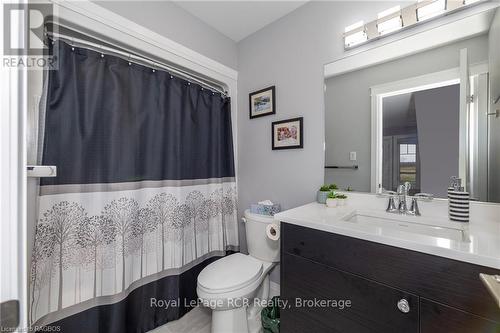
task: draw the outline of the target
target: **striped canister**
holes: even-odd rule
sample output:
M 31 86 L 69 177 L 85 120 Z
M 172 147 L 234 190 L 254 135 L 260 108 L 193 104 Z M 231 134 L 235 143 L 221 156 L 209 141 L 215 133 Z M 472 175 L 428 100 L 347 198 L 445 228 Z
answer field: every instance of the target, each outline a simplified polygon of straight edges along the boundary
M 455 190 L 451 186 L 448 190 L 448 208 L 449 216 L 450 220 L 458 222 L 469 222 L 469 212 L 470 211 L 469 204 L 469 198 L 470 196 L 468 192 Z

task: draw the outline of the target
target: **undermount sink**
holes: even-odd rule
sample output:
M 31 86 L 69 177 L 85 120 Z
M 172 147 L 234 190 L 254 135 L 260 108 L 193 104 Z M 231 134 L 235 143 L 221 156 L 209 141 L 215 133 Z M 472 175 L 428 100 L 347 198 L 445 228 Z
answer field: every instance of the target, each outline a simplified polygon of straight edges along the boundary
M 404 232 L 442 238 L 465 242 L 469 241 L 466 232 L 465 227 L 461 227 L 460 224 L 449 222 L 450 226 L 444 226 L 443 223 L 434 223 L 421 217 L 401 215 L 395 215 L 387 213 L 383 214 L 378 214 L 354 211 L 343 217 L 340 221 L 351 223 L 350 228 L 365 230 L 368 228 L 377 228 L 380 233 L 388 234 L 392 231 Z

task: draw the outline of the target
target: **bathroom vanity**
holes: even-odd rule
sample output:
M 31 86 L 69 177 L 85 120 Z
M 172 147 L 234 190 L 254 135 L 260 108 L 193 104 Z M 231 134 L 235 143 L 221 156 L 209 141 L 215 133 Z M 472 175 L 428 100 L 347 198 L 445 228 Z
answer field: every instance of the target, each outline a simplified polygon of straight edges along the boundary
M 348 206 L 341 208 L 328 208 L 323 204 L 313 203 L 280 213 L 275 216 L 281 223 L 281 297 L 290 304 L 281 311 L 281 328 L 283 332 L 419 332 L 423 333 L 448 332 L 500 332 L 500 308 L 481 281 L 479 273 L 500 274 L 500 224 L 493 221 L 464 225 L 464 239 L 452 239 L 453 234 L 434 236 L 424 228 L 446 231 L 437 225 L 441 219 L 438 215 L 445 201 L 429 203 L 422 208 L 429 214 L 435 214 L 433 226 L 430 218 L 413 217 L 405 222 L 391 221 L 392 215 L 387 212 L 387 223 L 393 223 L 393 228 L 375 221 L 368 227 L 349 217 L 362 211 L 365 216 L 378 215 L 377 204 L 383 212 L 383 199 L 370 194 L 351 194 L 351 201 Z M 337 306 L 325 303 L 321 304 L 321 300 L 334 300 L 338 302 Z M 311 302 L 306 306 L 299 306 L 305 300 L 318 300 L 315 304 Z M 412 229 L 412 223 L 424 229 Z M 398 228 L 410 228 L 401 232 Z M 482 207 L 473 207 L 475 212 Z
M 281 296 L 286 303 L 281 313 L 281 332 L 319 332 L 500 333 L 500 307 L 495 277 L 500 274 L 500 190 L 498 158 L 500 140 L 495 139 L 500 121 L 496 115 L 500 94 L 498 43 L 500 32 L 500 14 L 499 3 L 480 3 L 470 12 L 439 19 L 418 29 L 402 31 L 365 45 L 354 51 L 346 49 L 345 56 L 324 66 L 325 123 L 325 148 L 324 183 L 335 189 L 352 189 L 356 192 L 343 192 L 347 197 L 347 205 L 330 209 L 321 203 L 313 203 L 276 214 L 275 219 L 281 226 Z M 462 179 L 461 185 L 450 187 L 450 177 Z
M 277 214 L 274 218 L 281 223 L 281 296 L 287 303 L 281 313 L 282 332 L 311 332 L 500 333 L 500 305 L 495 276 L 500 274 L 500 189 L 498 157 L 500 150 L 497 130 L 500 123 L 495 111 L 498 107 L 500 59 L 497 52 L 500 33 L 500 11 L 498 3 L 482 3 L 459 17 L 451 15 L 414 30 L 409 29 L 359 47 L 356 51 L 346 50 L 345 56 L 324 66 L 325 124 L 325 150 L 324 183 L 335 189 L 352 189 L 356 192 L 340 192 L 348 197 L 346 206 L 330 208 L 316 202 Z M 462 179 L 462 185 L 450 186 L 450 177 Z M 358 32 L 371 31 L 369 24 Z

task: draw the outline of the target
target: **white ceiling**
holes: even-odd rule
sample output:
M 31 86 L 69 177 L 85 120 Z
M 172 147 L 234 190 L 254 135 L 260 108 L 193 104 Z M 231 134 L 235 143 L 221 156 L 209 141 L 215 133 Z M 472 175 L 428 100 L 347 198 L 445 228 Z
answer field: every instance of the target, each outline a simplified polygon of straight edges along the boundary
M 191 1 L 173 0 L 176 4 L 203 21 L 226 36 L 237 42 L 275 21 L 303 5 L 308 1 L 206 1 Z

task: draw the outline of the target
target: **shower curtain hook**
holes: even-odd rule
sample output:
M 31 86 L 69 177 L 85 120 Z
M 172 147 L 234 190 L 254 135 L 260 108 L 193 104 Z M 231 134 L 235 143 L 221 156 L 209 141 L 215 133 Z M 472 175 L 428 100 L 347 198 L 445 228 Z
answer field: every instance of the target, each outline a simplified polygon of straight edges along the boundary
M 99 44 L 99 48 L 101 49 L 101 58 L 104 58 L 103 47 L 103 45 L 101 44 Z
M 129 52 L 128 59 L 128 65 L 131 66 L 132 65 L 131 60 L 131 55 Z
M 75 50 L 74 43 L 74 39 L 75 38 L 71 37 L 71 50 L 74 51 Z

